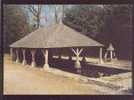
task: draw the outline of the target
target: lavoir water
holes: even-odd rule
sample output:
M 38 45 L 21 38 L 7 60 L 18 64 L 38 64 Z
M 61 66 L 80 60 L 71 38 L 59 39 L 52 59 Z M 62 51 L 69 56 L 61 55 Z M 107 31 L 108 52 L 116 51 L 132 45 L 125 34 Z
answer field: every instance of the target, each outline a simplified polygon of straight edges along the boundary
M 120 69 L 112 68 L 111 66 L 111 68 L 100 66 L 96 66 L 89 63 L 83 62 L 81 60 L 81 67 L 82 65 L 81 71 L 82 72 L 78 73 L 76 69 L 74 67 L 74 62 L 76 62 L 71 60 L 57 59 L 53 59 L 50 64 L 51 67 L 59 69 L 65 71 L 73 73 L 80 74 L 85 76 L 92 77 L 96 78 L 104 76 L 108 76 L 117 74 L 122 73 L 129 72 L 129 70 Z

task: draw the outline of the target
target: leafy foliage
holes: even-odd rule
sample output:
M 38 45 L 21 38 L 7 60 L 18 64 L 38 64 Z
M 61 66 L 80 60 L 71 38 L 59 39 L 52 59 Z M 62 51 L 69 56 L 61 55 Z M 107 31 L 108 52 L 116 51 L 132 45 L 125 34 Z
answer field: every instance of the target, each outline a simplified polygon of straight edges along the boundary
M 100 35 L 101 38 L 105 38 L 105 42 L 106 40 L 108 44 L 110 41 L 114 46 L 116 49 L 116 51 L 119 57 L 122 58 L 132 59 L 132 6 L 130 5 L 106 5 L 104 6 L 105 16 L 104 23 L 103 34 Z
M 9 5 L 4 5 L 4 16 L 3 18 L 4 24 L 3 28 L 4 26 L 4 34 L 3 32 L 4 40 L 4 50 L 5 52 L 9 51 L 9 45 L 14 42 L 25 36 L 27 33 L 28 35 L 29 29 L 29 24 L 27 22 L 27 18 L 26 14 L 21 8 L 21 6 Z
M 66 18 L 65 16 L 65 20 L 64 18 L 66 24 L 68 24 L 72 27 L 73 27 L 78 30 L 84 34 L 88 36 L 94 37 L 99 33 L 100 33 L 101 30 L 104 23 L 103 22 L 103 17 L 102 12 L 103 10 L 99 7 L 95 5 L 90 6 L 88 5 L 77 5 L 73 7 L 69 10 L 65 12 Z
M 66 17 L 64 19 L 64 23 L 81 32 L 86 35 L 95 39 L 107 46 L 111 43 L 113 44 L 116 50 L 117 54 L 119 58 L 131 59 L 132 57 L 132 35 L 132 6 L 130 5 L 105 5 L 101 6 L 97 5 L 78 5 L 74 6 L 69 10 L 65 12 Z

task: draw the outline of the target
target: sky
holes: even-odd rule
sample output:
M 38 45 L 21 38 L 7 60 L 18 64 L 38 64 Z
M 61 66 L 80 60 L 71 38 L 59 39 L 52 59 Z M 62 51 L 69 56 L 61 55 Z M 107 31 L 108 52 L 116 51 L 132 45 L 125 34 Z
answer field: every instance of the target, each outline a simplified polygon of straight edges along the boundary
M 41 17 L 40 21 L 41 19 L 41 26 L 45 27 L 46 26 L 53 24 L 55 22 L 54 15 L 55 14 L 54 11 L 55 13 L 54 6 L 56 6 L 56 8 L 59 14 L 58 14 L 60 18 L 62 11 L 62 5 L 42 5 L 42 10 Z M 28 14 L 29 18 L 29 20 L 31 23 L 32 25 L 34 21 L 33 22 L 34 17 L 33 17 L 32 13 L 30 13 L 28 9 L 27 10 L 28 5 L 23 6 L 26 8 L 27 9 L 25 9 Z M 72 7 L 72 5 L 67 5 L 66 8 L 68 9 Z
M 52 5 L 49 6 L 47 5 L 43 7 L 42 11 L 42 15 L 40 16 L 45 16 L 47 18 L 47 22 L 44 18 L 41 18 L 41 22 L 43 22 L 41 24 L 45 26 L 46 24 L 46 26 L 54 23 L 55 21 L 54 16 L 55 12 L 54 14 L 54 8 L 53 7 L 55 6 L 56 6 L 57 9 L 59 14 L 58 13 L 59 17 L 61 17 L 62 11 L 62 5 Z M 65 7 L 67 8 L 71 8 L 72 5 L 68 5 L 68 6 Z M 52 7 L 50 8 L 50 6 L 52 6 L 54 6 Z

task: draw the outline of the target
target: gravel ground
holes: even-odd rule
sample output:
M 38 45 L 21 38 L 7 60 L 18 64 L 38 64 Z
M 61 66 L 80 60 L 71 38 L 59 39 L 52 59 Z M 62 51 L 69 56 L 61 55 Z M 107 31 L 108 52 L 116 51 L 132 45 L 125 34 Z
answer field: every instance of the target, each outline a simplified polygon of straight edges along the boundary
M 29 95 L 33 94 L 44 95 L 55 94 L 60 95 L 64 94 L 71 95 L 69 94 L 88 95 L 96 95 L 115 94 L 119 94 L 114 90 L 115 91 L 106 88 L 106 87 L 99 86 L 95 84 L 88 84 L 72 79 L 56 74 L 50 73 L 46 71 L 42 70 L 41 70 L 38 68 L 32 68 L 29 66 L 24 66 L 20 63 L 16 64 L 17 63 L 12 63 L 10 58 L 9 55 L 5 55 L 4 58 L 4 93 L 5 95 L 10 94 L 15 95 L 19 94 L 24 95 Z M 119 80 L 118 83 L 126 83 L 128 82 L 128 78 L 126 81 L 126 79 L 124 80 Z M 104 80 L 111 80 L 115 79 L 115 76 L 114 76 L 110 78 L 101 78 Z M 131 82 L 130 80 L 129 84 Z M 117 79 L 117 76 L 116 77 Z
M 6 56 L 5 55 L 4 64 L 4 94 L 101 94 L 101 92 L 97 91 L 93 85 L 87 85 L 83 83 L 78 82 L 78 81 L 61 76 L 55 75 L 51 73 L 39 70 L 38 68 L 29 68 L 29 66 L 23 66 L 20 64 L 15 64 L 11 62 L 10 57 Z

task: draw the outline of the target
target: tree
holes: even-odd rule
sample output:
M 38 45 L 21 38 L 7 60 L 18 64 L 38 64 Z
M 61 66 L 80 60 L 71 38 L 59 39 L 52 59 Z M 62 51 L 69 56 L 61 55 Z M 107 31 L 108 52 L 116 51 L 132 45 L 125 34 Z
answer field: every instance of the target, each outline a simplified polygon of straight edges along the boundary
M 36 23 L 36 28 L 39 28 L 40 26 L 40 22 L 41 14 L 42 6 L 40 5 L 32 5 L 28 6 L 29 11 L 31 12 L 34 18 L 34 20 Z
M 125 59 L 132 59 L 132 5 L 100 5 L 102 6 L 96 5 L 75 5 L 77 6 L 73 6 L 69 11 L 68 9 L 65 13 L 64 23 L 86 35 L 95 39 L 99 41 L 107 47 L 110 44 L 108 43 L 112 43 L 114 46 L 115 47 L 118 58 Z
M 72 27 L 86 35 L 94 38 L 101 30 L 103 25 L 103 16 L 102 11 L 104 10 L 100 7 L 95 5 L 75 5 L 77 6 L 73 6 L 70 10 L 65 11 L 65 16 L 64 20 L 65 24 L 66 24 Z
M 27 16 L 25 12 L 22 10 L 22 6 L 10 5 L 4 5 L 4 15 L 3 20 L 4 24 L 3 28 L 4 26 L 4 34 L 3 32 L 4 40 L 4 51 L 7 52 L 9 51 L 9 45 L 14 42 L 25 36 L 25 35 L 29 33 L 29 25 L 27 20 Z
M 111 43 L 110 42 L 115 46 L 116 50 L 117 53 L 119 58 L 128 59 L 132 59 L 132 5 L 104 5 L 104 11 L 105 15 L 104 22 L 105 23 L 103 29 L 103 34 L 100 34 L 99 38 L 105 38 L 105 41 L 106 39 L 107 43 Z
M 57 22 L 57 24 L 61 21 L 64 16 L 65 9 L 65 5 L 50 5 L 48 6 L 52 13 L 53 11 L 54 15 L 54 20 L 56 24 Z
M 58 17 L 57 6 L 55 4 L 54 9 L 54 13 L 55 23 L 58 23 Z

